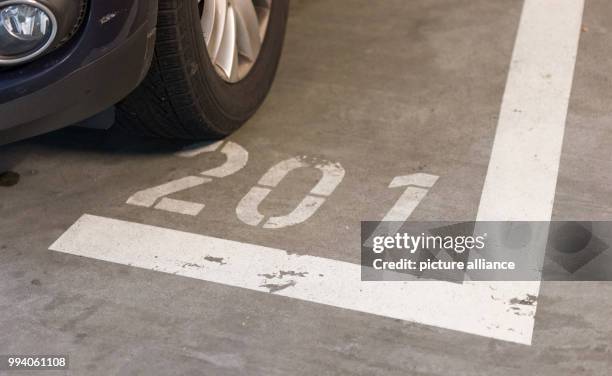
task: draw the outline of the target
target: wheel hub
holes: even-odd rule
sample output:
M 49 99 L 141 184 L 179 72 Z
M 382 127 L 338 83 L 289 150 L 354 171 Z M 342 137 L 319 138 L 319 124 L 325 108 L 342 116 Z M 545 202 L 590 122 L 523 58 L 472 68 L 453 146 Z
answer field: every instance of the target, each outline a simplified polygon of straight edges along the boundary
M 201 17 L 201 24 L 208 53 L 211 61 L 220 77 L 228 82 L 234 83 L 243 79 L 250 71 L 257 59 L 262 45 L 265 38 L 270 15 L 271 0 L 198 0 Z

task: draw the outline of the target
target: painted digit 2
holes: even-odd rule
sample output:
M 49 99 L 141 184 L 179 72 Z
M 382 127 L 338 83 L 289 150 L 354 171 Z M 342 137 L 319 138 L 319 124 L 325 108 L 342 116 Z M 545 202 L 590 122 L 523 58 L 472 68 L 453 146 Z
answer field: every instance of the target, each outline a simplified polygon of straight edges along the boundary
M 321 171 L 322 175 L 318 182 L 291 213 L 283 216 L 270 217 L 263 224 L 263 228 L 276 229 L 295 225 L 303 222 L 310 218 L 321 206 L 325 201 L 327 197 L 331 195 L 344 178 L 345 170 L 339 163 L 332 163 L 305 157 L 295 157 L 281 162 L 272 167 L 258 182 L 258 186 L 254 186 L 240 202 L 235 210 L 239 219 L 245 223 L 254 226 L 260 225 L 266 217 L 258 211 L 259 206 L 278 184 L 292 171 L 302 168 L 313 167 Z
M 246 166 L 248 159 L 248 153 L 242 146 L 230 141 L 224 144 L 224 140 L 209 145 L 191 150 L 186 150 L 177 154 L 183 157 L 193 157 L 203 153 L 214 152 L 218 150 L 226 156 L 226 162 L 222 165 L 218 167 L 210 169 L 201 173 L 202 176 L 189 176 L 140 191 L 131 196 L 127 201 L 128 204 L 145 207 L 154 207 L 158 209 L 188 215 L 195 216 L 199 214 L 205 206 L 204 204 L 168 198 L 166 196 L 201 185 L 211 182 L 215 178 L 223 178 L 236 173 Z

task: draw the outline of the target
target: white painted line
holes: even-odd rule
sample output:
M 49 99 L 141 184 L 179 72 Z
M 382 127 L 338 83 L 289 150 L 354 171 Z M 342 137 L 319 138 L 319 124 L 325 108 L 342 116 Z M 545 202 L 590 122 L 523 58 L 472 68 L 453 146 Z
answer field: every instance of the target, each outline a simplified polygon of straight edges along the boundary
M 211 181 L 211 179 L 202 177 L 192 176 L 188 176 L 161 185 L 138 192 L 129 198 L 126 203 L 133 205 L 147 207 L 153 206 L 158 199 L 165 196 L 201 185 Z
M 218 167 L 202 172 L 201 174 L 206 176 L 218 178 L 223 178 L 236 173 L 242 169 L 247 165 L 249 157 L 249 153 L 241 146 L 233 142 L 229 141 L 219 150 L 226 156 L 226 160 L 224 164 Z
M 425 197 L 428 191 L 426 188 L 431 188 L 435 184 L 439 177 L 432 175 L 421 173 L 411 175 L 394 177 L 388 188 L 393 188 L 408 187 L 397 201 L 390 211 L 387 213 L 383 219 L 384 222 L 391 222 L 396 221 L 403 222 L 407 220 Z
M 160 201 L 155 207 L 156 209 L 168 211 L 180 214 L 195 216 L 199 214 L 203 210 L 205 206 L 204 204 L 191 202 L 164 197 Z
M 223 165 L 208 170 L 201 173 L 203 175 L 215 178 L 221 178 L 229 176 L 239 171 L 247 165 L 249 157 L 248 152 L 240 145 L 234 142 L 229 141 L 221 148 L 225 141 L 223 140 L 212 143 L 205 142 L 203 143 L 198 143 L 188 146 L 174 155 L 185 158 L 192 158 L 202 154 L 214 152 L 218 150 L 226 156 L 226 160 Z
M 382 221 L 363 244 L 367 247 L 372 247 L 374 238 L 378 236 L 384 236 L 396 234 L 401 228 L 404 222 L 407 221 L 425 197 L 430 189 L 438 180 L 438 176 L 422 173 L 394 177 L 388 188 L 395 188 L 406 187 L 406 189 L 394 205 L 384 217 Z
M 515 45 L 488 170 L 480 203 L 477 219 L 481 221 L 547 221 L 551 218 L 567 113 L 581 29 L 584 0 L 526 0 Z
M 323 204 L 325 202 L 325 198 L 306 195 L 304 198 L 293 211 L 286 215 L 273 217 L 269 218 L 263 226 L 264 228 L 271 229 L 278 229 L 296 225 L 304 222 L 310 218 Z
M 477 216 L 477 221 L 550 221 L 555 195 L 561 152 L 579 42 L 585 0 L 526 0 L 524 5 L 503 100 L 490 161 Z M 546 236 L 542 236 L 543 241 L 530 250 L 539 254 L 534 256 L 534 263 L 541 263 L 545 249 Z M 540 282 L 529 282 L 522 293 L 538 297 Z M 509 282 L 498 286 L 501 290 L 514 290 L 515 286 Z
M 237 207 L 236 212 L 237 217 L 243 222 L 251 226 L 257 226 L 266 218 L 258 209 L 259 206 L 271 192 L 271 189 L 267 188 L 257 187 L 255 186 L 242 198 Z
M 282 250 L 129 222 L 85 214 L 51 246 L 51 250 L 228 285 L 347 309 L 435 326 L 520 343 L 529 343 L 534 306 L 512 303 L 523 299 L 524 283 L 513 283 L 513 288 L 498 289 L 496 284 L 468 283 L 463 285 L 434 281 L 406 282 L 362 282 L 360 265 L 323 258 L 290 254 Z

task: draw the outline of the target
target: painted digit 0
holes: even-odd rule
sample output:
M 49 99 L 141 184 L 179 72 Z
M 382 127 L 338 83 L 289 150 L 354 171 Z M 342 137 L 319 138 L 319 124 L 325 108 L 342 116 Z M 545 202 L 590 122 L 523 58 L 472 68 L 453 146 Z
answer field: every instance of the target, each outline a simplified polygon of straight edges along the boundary
M 245 223 L 254 226 L 260 225 L 266 217 L 258 211 L 259 206 L 278 184 L 292 171 L 302 168 L 314 167 L 322 172 L 322 176 L 318 182 L 291 213 L 283 216 L 270 217 L 263 223 L 263 228 L 276 229 L 295 225 L 303 222 L 310 218 L 321 206 L 325 201 L 327 197 L 331 195 L 344 178 L 345 170 L 339 163 L 332 163 L 310 159 L 305 157 L 294 157 L 281 162 L 272 167 L 258 182 L 258 186 L 254 186 L 240 202 L 235 210 L 239 219 Z

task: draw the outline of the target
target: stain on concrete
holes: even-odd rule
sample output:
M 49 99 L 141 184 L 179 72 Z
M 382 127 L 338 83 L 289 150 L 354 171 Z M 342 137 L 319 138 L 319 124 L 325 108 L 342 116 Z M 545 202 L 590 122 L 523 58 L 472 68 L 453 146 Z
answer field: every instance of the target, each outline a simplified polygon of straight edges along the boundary
M 320 169 L 331 168 L 342 169 L 342 165 L 338 162 L 331 161 L 324 158 L 320 158 L 315 156 L 306 155 L 302 155 L 297 157 L 299 161 L 312 166 L 316 168 L 322 168 Z
M 78 301 L 84 297 L 80 293 L 72 296 L 64 296 L 62 295 L 51 298 L 53 299 L 43 307 L 43 311 L 53 311 L 57 309 L 62 306 Z
M 33 279 L 32 281 L 31 279 L 31 284 L 35 286 L 41 286 L 42 284 L 42 282 L 38 279 Z
M 217 263 L 221 265 L 225 265 L 224 258 L 220 257 L 207 256 L 203 258 L 205 259 L 205 260 L 210 262 Z
M 282 278 L 287 275 L 290 276 L 294 276 L 305 277 L 308 273 L 309 272 L 304 272 L 286 271 L 280 271 L 279 276 L 279 278 Z
M 510 304 L 527 305 L 532 306 L 536 304 L 537 298 L 536 296 L 527 293 L 526 298 L 514 298 L 510 300 Z
M 82 343 L 87 337 L 87 333 L 83 333 L 81 332 L 76 334 L 74 339 L 73 342 L 74 343 L 78 345 Z
M 11 171 L 8 171 L 0 173 L 0 187 L 11 187 L 17 185 L 20 180 L 20 176 L 18 173 Z
M 195 263 L 184 263 L 182 267 L 184 268 L 186 267 L 203 268 L 203 265 L 202 265 Z
M 271 279 L 276 278 L 281 279 L 285 277 L 285 276 L 300 277 L 304 277 L 309 274 L 306 272 L 285 271 L 284 271 L 279 271 L 278 273 L 260 274 L 258 275 L 264 277 L 267 279 Z
M 8 274 L 13 278 L 18 279 L 24 277 L 26 273 L 23 271 L 15 271 Z
M 525 312 L 525 310 L 517 306 L 511 306 L 508 311 L 512 313 L 517 316 L 521 316 L 534 317 L 535 313 L 533 310 L 529 310 L 528 312 Z
M 277 292 L 286 288 L 297 285 L 296 284 L 296 282 L 292 280 L 284 284 L 265 284 L 260 286 L 268 289 L 270 294 L 271 293 Z
M 62 332 L 66 332 L 74 330 L 79 324 L 87 320 L 91 317 L 98 312 L 98 311 L 103 305 L 102 301 L 89 306 L 82 310 L 79 314 L 74 317 L 67 320 L 59 329 Z

